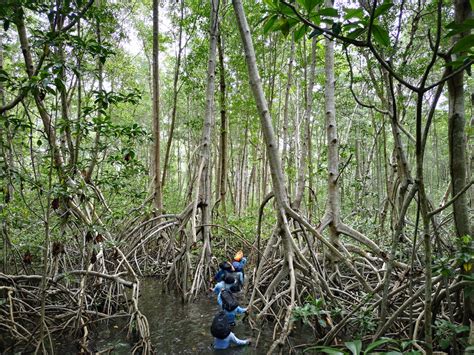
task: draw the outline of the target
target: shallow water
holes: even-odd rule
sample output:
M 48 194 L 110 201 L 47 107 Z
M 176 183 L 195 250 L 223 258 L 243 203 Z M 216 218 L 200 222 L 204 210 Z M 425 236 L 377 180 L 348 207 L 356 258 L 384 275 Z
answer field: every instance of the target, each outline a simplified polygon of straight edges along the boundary
M 148 319 L 152 343 L 157 354 L 213 354 L 218 355 L 265 354 L 272 343 L 272 331 L 271 327 L 264 328 L 259 339 L 258 348 L 253 344 L 249 346 L 234 346 L 225 350 L 214 350 L 211 346 L 213 338 L 210 332 L 210 325 L 215 314 L 220 310 L 215 294 L 210 292 L 207 296 L 202 297 L 190 304 L 182 304 L 180 295 L 173 293 L 169 294 L 163 292 L 160 280 L 150 278 L 141 281 L 141 290 L 139 300 L 139 307 L 141 311 Z M 107 324 L 101 324 L 95 330 L 95 335 L 91 342 L 92 347 L 97 351 L 111 350 L 111 354 L 123 355 L 131 353 L 132 345 L 126 338 L 127 331 L 125 322 L 115 321 Z M 253 334 L 247 322 L 240 315 L 233 330 L 234 334 L 240 339 L 251 338 L 255 340 L 257 334 Z M 63 342 L 64 346 L 57 344 L 64 354 L 75 353 L 73 343 Z M 305 334 L 298 332 L 298 340 L 291 339 L 292 343 L 305 343 L 309 341 L 310 334 Z M 241 306 L 247 306 L 247 302 L 244 297 L 240 295 L 239 300 Z M 289 353 L 285 349 L 282 353 Z
M 216 351 L 211 348 L 213 338 L 210 332 L 210 327 L 213 317 L 221 309 L 217 304 L 216 297 L 213 293 L 199 299 L 192 303 L 183 305 L 179 296 L 171 294 L 163 294 L 159 286 L 159 281 L 153 280 L 146 280 L 142 285 L 142 291 L 140 299 L 140 307 L 149 320 L 152 341 L 158 354 L 262 354 L 272 344 L 265 338 L 261 338 L 258 348 L 251 346 L 242 346 Z M 249 326 L 240 317 L 233 331 L 238 338 L 243 339 L 253 336 Z M 242 302 L 241 306 L 246 306 L 246 302 Z

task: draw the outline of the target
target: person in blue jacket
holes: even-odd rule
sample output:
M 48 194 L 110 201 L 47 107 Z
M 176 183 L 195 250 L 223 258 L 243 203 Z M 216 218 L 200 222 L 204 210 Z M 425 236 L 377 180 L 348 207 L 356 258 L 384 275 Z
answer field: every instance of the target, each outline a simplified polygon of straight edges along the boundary
M 235 271 L 233 265 L 232 267 L 232 263 L 228 261 L 224 261 L 219 264 L 219 270 L 214 277 L 214 281 L 218 282 L 216 283 L 223 281 L 228 274 L 233 272 Z
M 235 335 L 231 330 L 226 318 L 225 314 L 221 310 L 214 318 L 211 327 L 211 333 L 214 337 L 213 348 L 217 350 L 226 349 L 232 344 L 241 345 L 246 345 L 251 343 L 251 339 L 238 339 Z
M 235 326 L 236 315 L 239 314 L 243 314 L 247 312 L 247 308 L 243 308 L 243 307 L 238 306 L 232 310 L 226 310 L 224 307 L 223 309 L 227 317 L 227 318 L 229 325 L 234 326 Z M 221 302 L 218 301 L 219 304 L 222 308 L 222 298 L 220 298 Z
M 236 283 L 236 282 L 235 278 L 231 275 L 227 275 L 223 281 L 218 282 L 212 290 L 218 297 L 218 303 L 219 301 L 219 297 L 222 290 L 225 289 L 229 290 L 233 289 Z
M 229 325 L 234 326 L 237 313 L 238 314 L 242 314 L 247 312 L 247 308 L 240 307 L 237 301 L 233 295 L 230 289 L 224 289 L 219 293 L 217 300 L 218 304 L 219 304 L 226 315 Z
M 237 275 L 237 278 L 240 284 L 240 287 L 242 287 L 244 283 L 244 268 L 247 262 L 247 258 L 243 256 L 243 254 L 242 250 L 239 250 L 235 255 L 233 261 L 232 260 L 232 265 L 234 269 L 234 274 Z

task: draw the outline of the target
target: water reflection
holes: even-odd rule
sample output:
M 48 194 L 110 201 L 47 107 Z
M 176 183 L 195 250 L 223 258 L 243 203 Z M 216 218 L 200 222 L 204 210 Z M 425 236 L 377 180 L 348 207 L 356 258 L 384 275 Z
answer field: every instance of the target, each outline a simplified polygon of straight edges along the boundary
M 219 310 L 215 296 L 212 292 L 190 304 L 182 304 L 180 295 L 163 293 L 160 280 L 150 278 L 141 281 L 141 291 L 139 299 L 139 306 L 141 311 L 147 318 L 149 323 L 151 340 L 157 354 L 163 355 L 186 354 L 209 354 L 220 355 L 265 354 L 272 342 L 272 327 L 264 327 L 260 336 L 258 347 L 253 344 L 249 346 L 232 347 L 225 350 L 214 350 L 211 346 L 213 338 L 210 332 L 210 327 L 213 317 Z M 132 346 L 126 336 L 128 328 L 125 319 L 120 317 L 108 322 L 98 322 L 92 331 L 90 345 L 92 349 L 106 353 L 121 355 L 131 354 Z M 63 354 L 75 354 L 79 350 L 77 343 L 60 338 L 55 340 L 55 348 Z M 248 324 L 239 318 L 233 331 L 238 338 L 242 339 L 249 338 L 255 339 L 258 334 L 253 334 Z M 298 329 L 298 339 L 290 338 L 291 344 L 309 343 L 313 337 L 308 330 Z M 247 300 L 239 298 L 239 303 L 247 307 Z M 289 354 L 289 349 L 285 348 L 282 353 Z M 303 353 L 300 349 L 297 353 Z
M 192 303 L 183 305 L 179 296 L 171 294 L 163 294 L 158 281 L 150 279 L 144 281 L 141 286 L 140 308 L 147 317 L 149 322 L 152 341 L 158 354 L 241 354 L 262 354 L 268 345 L 261 341 L 257 349 L 252 346 L 233 347 L 225 350 L 213 350 L 211 346 L 213 338 L 210 332 L 210 327 L 213 317 L 219 310 L 214 293 L 201 298 Z M 248 325 L 239 320 L 233 331 L 241 339 L 251 337 L 252 333 Z M 241 303 L 246 306 L 245 302 Z

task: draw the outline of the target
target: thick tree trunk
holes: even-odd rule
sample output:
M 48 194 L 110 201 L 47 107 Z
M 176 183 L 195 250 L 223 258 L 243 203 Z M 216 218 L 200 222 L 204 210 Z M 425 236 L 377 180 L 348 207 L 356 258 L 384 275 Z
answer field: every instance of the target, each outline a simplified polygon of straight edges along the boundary
M 218 22 L 219 0 L 211 0 L 210 27 L 209 36 L 209 49 L 207 75 L 206 106 L 201 139 L 201 167 L 199 186 L 199 193 L 198 200 L 201 210 L 201 227 L 203 246 L 200 264 L 196 269 L 193 282 L 192 293 L 196 295 L 198 290 L 207 287 L 206 283 L 199 284 L 195 281 L 201 277 L 205 280 L 211 280 L 210 260 L 211 254 L 210 234 L 211 212 L 211 199 L 210 162 L 211 158 L 210 154 L 211 150 L 211 135 L 214 124 L 214 103 L 215 81 L 216 57 L 218 26 Z
M 466 175 L 467 175 L 466 169 L 468 165 L 466 149 L 467 145 L 465 127 L 464 84 L 464 72 L 460 72 L 448 80 L 449 106 L 448 132 L 449 144 L 449 154 L 450 172 L 452 187 L 452 196 L 457 195 L 467 183 Z M 454 221 L 457 236 L 460 238 L 468 235 L 474 238 L 468 207 L 468 194 L 463 194 L 453 203 Z M 469 0 L 454 0 L 455 22 L 460 24 L 470 17 L 471 12 Z M 467 325 L 469 320 L 474 318 L 474 295 L 464 292 L 464 321 Z M 458 36 L 455 36 L 453 40 L 456 42 L 470 33 L 462 33 Z M 450 72 L 452 71 L 452 67 L 448 67 Z M 466 273 L 463 268 L 461 272 Z

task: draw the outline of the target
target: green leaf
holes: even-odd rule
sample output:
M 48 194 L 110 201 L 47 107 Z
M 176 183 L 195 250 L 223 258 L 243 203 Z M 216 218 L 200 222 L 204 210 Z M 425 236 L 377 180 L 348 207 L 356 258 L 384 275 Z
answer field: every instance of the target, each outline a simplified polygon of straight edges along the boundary
M 345 9 L 345 13 L 344 18 L 346 20 L 353 18 L 357 18 L 361 19 L 364 17 L 364 13 L 362 8 L 351 9 L 349 8 L 350 9 Z
M 277 20 L 273 29 L 275 31 L 279 30 L 286 36 L 289 34 L 290 26 L 287 19 L 285 18 L 281 18 Z
M 355 39 L 360 36 L 360 35 L 366 31 L 366 28 L 358 28 L 351 32 L 346 35 L 347 38 Z
M 300 28 L 295 31 L 294 36 L 295 41 L 297 41 L 303 37 L 306 33 L 308 29 L 308 26 L 305 24 L 303 24 Z
M 66 88 L 62 80 L 58 77 L 56 78 L 55 78 L 54 82 L 58 90 L 62 91 L 66 90 Z
M 387 338 L 383 338 L 373 342 L 368 345 L 364 352 L 364 354 L 368 354 L 373 350 L 374 350 L 380 346 L 387 343 L 397 343 L 395 340 Z
M 388 47 L 390 44 L 390 40 L 388 32 L 382 27 L 378 25 L 374 24 L 372 26 L 372 33 L 374 38 L 376 42 L 385 47 Z
M 336 9 L 332 8 L 324 8 L 320 10 L 319 11 L 319 15 L 323 16 L 334 17 L 339 17 L 339 15 Z
M 453 21 L 446 26 L 446 28 L 451 30 L 446 34 L 445 38 L 446 37 L 450 37 L 463 32 L 468 32 L 473 29 L 474 29 L 474 19 L 467 19 L 462 23 L 460 24 Z
M 315 350 L 318 350 L 318 352 L 322 352 L 327 354 L 338 355 L 345 355 L 343 351 L 342 353 L 340 350 L 328 347 L 322 346 L 317 346 L 315 347 L 311 347 L 304 349 L 304 351 L 303 352 Z
M 469 326 L 457 326 L 455 329 L 456 334 L 461 334 L 461 333 L 469 331 Z
M 266 34 L 270 31 L 271 31 L 274 25 L 276 20 L 278 19 L 278 15 L 275 14 L 269 18 L 268 19 L 265 24 L 263 28 L 264 35 L 265 34 Z
M 309 13 L 318 5 L 322 3 L 322 0 L 298 0 L 298 3 L 303 6 L 308 13 Z
M 359 355 L 361 351 L 362 347 L 362 341 L 360 340 L 356 340 L 351 342 L 346 342 L 344 343 L 346 347 L 350 350 L 353 355 Z
M 361 28 L 360 24 L 361 25 L 360 21 L 356 21 L 358 22 L 351 23 L 344 25 L 344 30 L 347 31 L 354 29 L 356 29 Z
M 267 4 L 268 7 L 272 9 L 276 9 L 277 7 L 273 1 L 271 0 L 264 0 L 265 4 Z
M 286 5 L 282 3 L 280 3 L 279 10 L 282 14 L 289 16 L 295 16 L 295 13 L 293 9 Z
M 474 0 L 470 0 L 470 6 L 472 11 L 474 11 Z
M 2 70 L 0 70 L 0 82 L 4 82 L 8 81 L 8 73 L 7 75 L 6 71 Z
M 392 6 L 393 8 L 393 3 L 389 2 L 384 2 L 383 4 L 376 8 L 375 12 L 374 13 L 374 18 L 376 18 L 387 12 Z
M 461 52 L 466 51 L 472 47 L 474 46 L 474 34 L 470 34 L 460 39 L 454 46 L 452 50 L 453 53 Z

